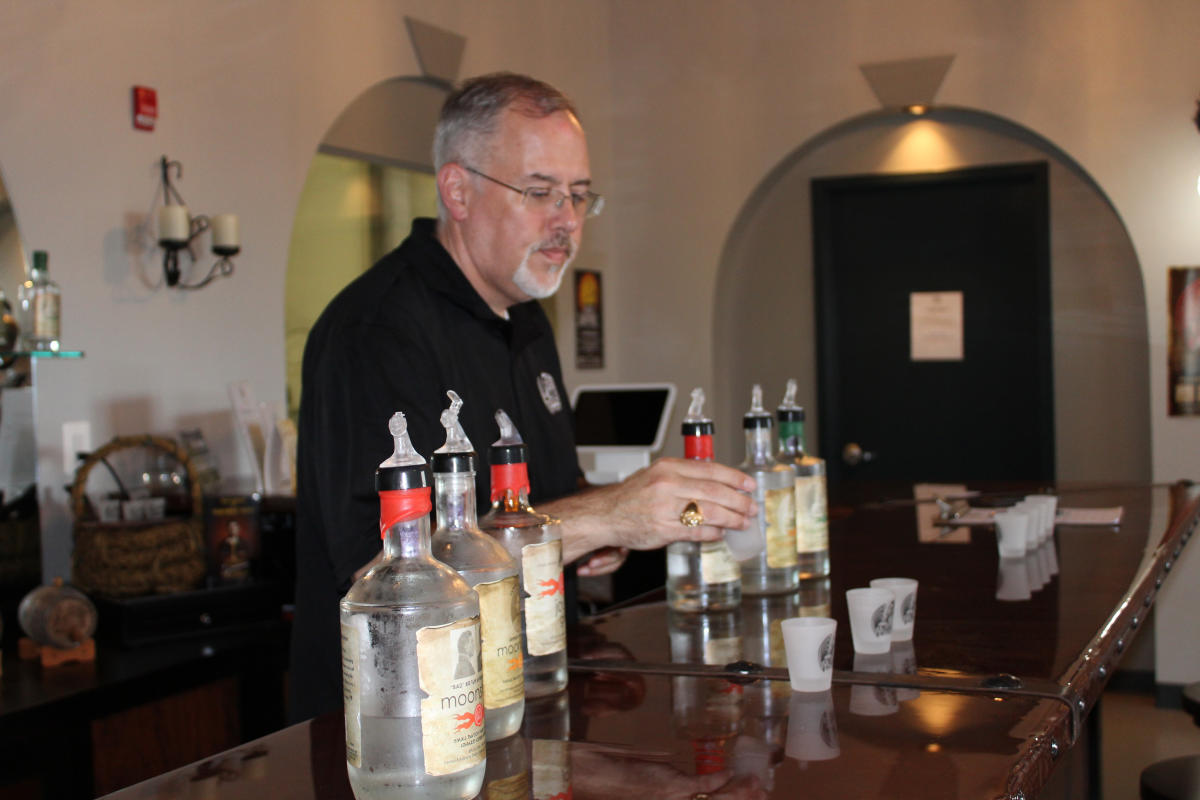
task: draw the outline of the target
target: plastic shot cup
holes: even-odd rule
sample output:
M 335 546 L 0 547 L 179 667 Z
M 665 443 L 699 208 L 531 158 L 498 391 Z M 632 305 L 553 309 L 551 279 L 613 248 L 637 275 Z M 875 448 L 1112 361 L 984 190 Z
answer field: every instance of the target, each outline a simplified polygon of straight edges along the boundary
M 889 652 L 891 644 L 891 636 L 895 606 L 895 596 L 890 589 L 862 587 L 848 590 L 846 594 L 853 644 L 856 653 L 877 654 Z
M 1032 503 L 1041 507 L 1043 513 L 1038 530 L 1037 540 L 1040 545 L 1053 536 L 1057 511 L 1057 495 L 1030 495 L 1025 498 L 1026 502 Z
M 837 725 L 831 690 L 820 692 L 797 692 L 792 694 L 789 705 L 785 754 L 789 757 L 802 762 L 820 761 L 836 758 L 840 753 Z
M 826 617 L 797 617 L 782 620 L 781 627 L 791 686 L 794 692 L 817 692 L 828 691 L 831 686 L 836 625 L 836 620 Z
M 917 579 L 893 577 L 872 579 L 869 585 L 875 588 L 882 588 L 892 590 L 895 598 L 895 606 L 891 636 L 891 642 L 906 641 L 912 640 L 915 620 L 918 583 Z
M 1023 558 L 1027 549 L 1027 540 L 1031 518 L 1029 514 L 1013 510 L 1007 510 L 995 514 L 994 518 L 999 554 L 1001 558 Z

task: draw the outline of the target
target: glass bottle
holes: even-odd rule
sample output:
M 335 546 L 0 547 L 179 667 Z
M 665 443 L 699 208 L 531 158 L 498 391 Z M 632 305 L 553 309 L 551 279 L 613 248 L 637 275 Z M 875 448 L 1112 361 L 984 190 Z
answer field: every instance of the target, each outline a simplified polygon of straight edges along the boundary
M 672 542 L 666 548 L 667 579 L 666 583 L 667 601 L 670 608 L 677 611 L 711 611 L 735 608 L 741 601 L 740 569 L 724 539 L 712 542 Z M 686 458 L 704 461 L 713 461 L 714 421 L 703 416 L 702 408 L 705 397 L 702 388 L 692 390 L 691 404 L 682 424 Z
M 752 526 L 757 525 L 765 547 L 757 556 L 741 562 L 743 595 L 759 595 L 795 591 L 799 584 L 798 555 L 796 551 L 795 514 L 795 472 L 790 465 L 778 462 L 773 455 L 772 416 L 763 410 L 761 385 L 754 384 L 751 408 L 743 417 L 745 440 L 745 459 L 738 467 L 757 481 L 754 497 L 760 511 Z
M 517 562 L 500 544 L 480 530 L 477 524 L 475 477 L 476 452 L 457 419 L 463 402 L 453 390 L 447 392 L 452 404 L 442 414 L 440 420 L 447 433 L 446 443 L 432 455 L 437 527 L 432 536 L 432 552 L 437 559 L 454 568 L 479 595 L 486 740 L 493 741 L 509 736 L 520 728 L 524 707 L 524 680 L 521 643 Z
M 796 544 L 798 556 L 798 568 L 801 579 L 825 576 L 830 573 L 826 478 L 825 463 L 823 459 L 807 454 L 805 448 L 805 409 L 796 404 L 797 382 L 793 379 L 788 379 L 784 399 L 777 409 L 779 445 L 777 461 L 791 465 L 795 471 Z
M 31 350 L 59 350 L 61 293 L 59 286 L 48 276 L 48 255 L 46 251 L 33 251 L 30 276 L 19 288 L 18 297 L 21 314 L 20 326 L 24 337 L 23 348 Z
M 561 691 L 567 683 L 565 601 L 560 520 L 535 512 L 529 504 L 527 448 L 509 417 L 502 409 L 495 414 L 501 437 L 490 446 L 492 507 L 480 521 L 480 527 L 502 544 L 518 563 L 521 593 L 522 640 L 526 696 L 536 697 Z
M 380 498 L 383 559 L 352 586 L 340 604 L 348 779 L 356 798 L 428 798 L 464 800 L 474 797 L 482 786 L 485 767 L 484 709 L 479 644 L 479 603 L 476 592 L 451 568 L 436 560 L 431 553 L 429 515 L 431 507 L 428 466 L 412 447 L 403 413 L 394 414 L 389 423 L 395 453 L 381 464 L 375 479 Z

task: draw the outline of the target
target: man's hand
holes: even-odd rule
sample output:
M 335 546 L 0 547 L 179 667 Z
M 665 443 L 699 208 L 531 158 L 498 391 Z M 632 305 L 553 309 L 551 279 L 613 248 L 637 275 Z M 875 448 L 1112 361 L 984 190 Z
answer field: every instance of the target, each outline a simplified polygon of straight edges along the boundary
M 620 483 L 587 489 L 576 494 L 537 506 L 537 510 L 559 518 L 563 523 L 564 562 L 570 562 L 600 547 L 623 547 L 642 550 L 654 549 L 675 541 L 711 541 L 720 538 L 723 529 L 745 529 L 758 512 L 750 493 L 755 489 L 754 479 L 735 469 L 711 462 L 665 458 L 635 473 Z M 703 517 L 703 524 L 688 528 L 679 519 L 688 502 L 696 502 Z

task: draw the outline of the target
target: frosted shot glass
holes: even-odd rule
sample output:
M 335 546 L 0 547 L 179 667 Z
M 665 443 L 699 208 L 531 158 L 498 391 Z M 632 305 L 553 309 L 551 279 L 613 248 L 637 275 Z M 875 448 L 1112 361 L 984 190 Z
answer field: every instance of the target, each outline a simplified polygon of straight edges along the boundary
M 797 692 L 817 692 L 828 691 L 831 686 L 836 625 L 836 620 L 826 617 L 797 617 L 784 620 L 780 623 L 792 691 Z
M 915 620 L 918 580 L 909 578 L 891 577 L 874 579 L 869 582 L 870 587 L 888 589 L 893 592 L 895 600 L 895 607 L 891 635 L 891 642 L 912 640 Z
M 789 704 L 787 734 L 785 749 L 786 756 L 801 762 L 821 761 L 836 758 L 840 753 L 837 725 L 831 690 L 822 692 L 797 692 L 792 694 Z
M 1027 548 L 1027 538 L 1030 525 L 1030 514 L 1009 510 L 996 513 L 994 517 L 999 554 L 1001 558 L 1021 558 L 1025 555 Z
M 864 587 L 847 590 L 846 595 L 853 645 L 856 653 L 877 654 L 889 652 L 895 605 L 895 596 L 890 589 Z
M 1043 515 L 1037 533 L 1037 540 L 1039 544 L 1044 542 L 1051 538 L 1054 532 L 1057 510 L 1057 495 L 1026 495 L 1025 501 L 1039 505 L 1043 510 Z

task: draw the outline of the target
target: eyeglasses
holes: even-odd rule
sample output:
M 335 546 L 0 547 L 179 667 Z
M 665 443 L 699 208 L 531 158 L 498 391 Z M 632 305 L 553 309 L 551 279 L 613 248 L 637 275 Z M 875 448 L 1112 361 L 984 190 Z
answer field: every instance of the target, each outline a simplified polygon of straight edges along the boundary
M 569 199 L 574 212 L 590 218 L 598 216 L 604 208 L 604 196 L 590 191 L 572 192 L 568 194 L 549 187 L 532 186 L 522 189 L 499 180 L 472 167 L 463 165 L 465 169 L 469 172 L 522 195 L 524 206 L 541 211 L 547 211 L 552 208 L 558 210 L 562 208 L 565 201 Z

